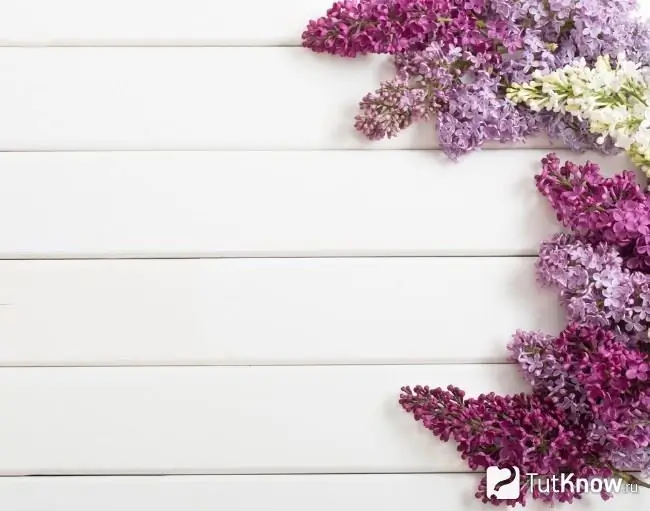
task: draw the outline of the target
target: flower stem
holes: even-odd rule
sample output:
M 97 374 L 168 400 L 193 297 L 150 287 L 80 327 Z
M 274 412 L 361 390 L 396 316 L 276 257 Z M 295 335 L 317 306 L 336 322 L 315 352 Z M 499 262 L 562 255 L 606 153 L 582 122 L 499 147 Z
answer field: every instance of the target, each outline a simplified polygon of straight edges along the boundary
M 635 485 L 646 488 L 650 488 L 650 484 L 638 478 L 633 474 L 617 470 L 612 467 L 610 467 L 614 475 L 623 479 L 626 483 Z

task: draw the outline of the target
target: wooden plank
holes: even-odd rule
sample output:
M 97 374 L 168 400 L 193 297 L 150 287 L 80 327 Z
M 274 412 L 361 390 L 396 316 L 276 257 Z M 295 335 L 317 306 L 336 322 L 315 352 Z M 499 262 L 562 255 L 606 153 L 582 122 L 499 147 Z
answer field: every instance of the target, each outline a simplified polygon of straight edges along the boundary
M 8 45 L 246 45 L 257 46 L 298 45 L 303 30 L 309 19 L 323 16 L 334 0 L 250 0 L 246 2 L 231 2 L 226 5 L 223 1 L 202 0 L 4 0 L 0 22 L 0 43 Z M 640 0 L 641 10 L 646 15 L 650 14 L 650 1 Z
M 0 53 L 0 150 L 206 150 L 279 150 L 434 148 L 436 141 L 431 124 L 419 124 L 393 140 L 375 144 L 353 130 L 353 120 L 360 98 L 378 86 L 379 80 L 393 74 L 390 63 L 384 57 L 368 58 L 366 63 L 340 59 L 326 59 L 300 48 L 1 48 Z M 549 148 L 549 141 L 533 138 L 527 146 Z M 497 148 L 510 147 L 496 143 Z
M 282 509 L 288 511 L 330 511 L 334 509 L 345 511 L 357 511 L 360 507 L 377 511 L 393 511 L 397 509 L 417 509 L 435 500 L 435 508 L 447 511 L 484 511 L 489 508 L 473 497 L 480 476 L 472 474 L 379 474 L 372 475 L 217 476 L 111 477 L 0 478 L 0 494 L 3 494 L 3 511 L 116 511 L 140 511 L 144 509 L 162 511 L 187 511 L 189 505 L 193 511 L 250 511 L 262 509 Z M 571 509 L 578 511 L 625 511 L 630 508 L 647 509 L 650 504 L 650 492 L 640 488 L 638 493 L 622 492 L 606 503 L 596 495 L 587 495 L 583 500 L 571 504 Z M 547 511 L 550 507 L 530 500 L 525 509 L 533 511 Z
M 4 45 L 237 45 L 257 46 L 297 45 L 309 19 L 322 16 L 332 4 L 334 0 L 294 0 L 233 2 L 226 6 L 223 1 L 205 0 L 59 0 L 55 1 L 37 0 L 4 0 L 3 15 L 0 19 L 0 43 Z
M 433 366 L 351 366 L 139 368 L 17 368 L 0 370 L 0 409 L 8 411 L 0 422 L 0 475 L 51 474 L 83 475 L 130 474 L 236 474 L 462 472 L 468 469 L 455 452 L 455 445 L 440 442 L 398 406 L 399 387 L 409 384 L 428 384 L 435 387 L 455 383 L 472 395 L 492 391 L 503 393 L 523 390 L 527 387 L 513 365 L 482 364 Z
M 78 153 L 0 153 L 0 258 L 343 256 L 401 255 L 406 256 L 473 256 L 534 255 L 541 241 L 559 229 L 552 212 L 536 190 L 533 177 L 540 169 L 540 161 L 546 151 L 482 151 L 453 164 L 433 151 L 234 152 Z M 624 158 L 606 158 L 562 152 L 560 156 L 579 162 L 594 159 L 610 172 L 622 170 L 628 163 Z
M 532 258 L 451 258 L 346 258 L 342 259 L 264 259 L 68 261 L 3 261 L 0 267 L 0 365 L 185 365 L 348 364 L 502 362 L 507 359 L 506 345 L 517 328 L 558 332 L 564 321 L 554 292 L 542 292 L 536 284 Z

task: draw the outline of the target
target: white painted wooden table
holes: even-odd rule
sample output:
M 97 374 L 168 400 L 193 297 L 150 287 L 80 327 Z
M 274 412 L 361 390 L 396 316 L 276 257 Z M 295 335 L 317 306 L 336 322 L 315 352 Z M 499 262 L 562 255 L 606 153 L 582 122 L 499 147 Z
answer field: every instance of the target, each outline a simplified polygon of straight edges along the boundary
M 439 443 L 398 407 L 400 385 L 457 383 L 475 395 L 484 391 L 514 392 L 525 388 L 514 367 L 506 363 L 505 345 L 517 327 L 558 332 L 564 323 L 555 296 L 536 287 L 532 263 L 539 242 L 557 229 L 553 215 L 536 193 L 532 177 L 550 144 L 539 138 L 515 149 L 497 145 L 452 164 L 437 151 L 430 126 L 417 126 L 390 142 L 369 143 L 354 133 L 350 123 L 358 100 L 386 74 L 385 58 L 369 58 L 356 62 L 313 54 L 297 46 L 306 20 L 323 14 L 332 0 L 0 0 L 0 508 L 4 511 L 110 511 L 389 510 L 418 507 L 453 511 L 486 509 L 472 497 L 478 480 L 457 457 L 452 446 Z M 609 504 L 591 498 L 573 509 L 621 511 L 650 504 L 649 494 L 621 496 Z M 628 162 L 583 155 L 615 171 Z

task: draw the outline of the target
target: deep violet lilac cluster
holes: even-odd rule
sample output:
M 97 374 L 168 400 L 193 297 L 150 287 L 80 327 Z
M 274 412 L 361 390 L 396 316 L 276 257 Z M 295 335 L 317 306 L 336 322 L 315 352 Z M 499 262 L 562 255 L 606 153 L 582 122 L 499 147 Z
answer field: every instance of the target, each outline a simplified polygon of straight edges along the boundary
M 506 505 L 526 504 L 528 497 L 550 501 L 568 502 L 581 497 L 579 493 L 568 491 L 560 493 L 542 493 L 529 486 L 529 481 L 525 474 L 532 473 L 551 476 L 568 470 L 580 477 L 610 477 L 613 473 L 612 468 L 589 461 L 599 458 L 601 447 L 598 443 L 589 441 L 584 431 L 577 427 L 568 426 L 567 413 L 536 394 L 497 395 L 493 393 L 480 395 L 476 398 L 465 398 L 465 392 L 451 384 L 446 389 L 417 386 L 413 388 L 404 387 L 400 396 L 400 405 L 426 428 L 442 441 L 454 441 L 461 456 L 472 470 L 486 469 L 491 466 L 519 467 L 521 492 L 518 500 L 499 500 L 487 497 L 485 477 L 481 479 L 475 496 L 484 502 Z
M 419 386 L 402 388 L 399 401 L 401 406 L 442 441 L 454 441 L 461 456 L 472 470 L 486 470 L 489 466 L 519 467 L 521 492 L 518 499 L 500 500 L 487 494 L 485 476 L 480 482 L 475 496 L 486 503 L 506 505 L 526 504 L 530 497 L 547 502 L 571 502 L 582 497 L 584 489 L 568 486 L 560 491 L 545 491 L 537 485 L 531 488 L 526 474 L 538 474 L 540 478 L 557 476 L 563 473 L 573 474 L 575 478 L 619 478 L 648 488 L 649 484 L 625 471 L 650 471 L 650 361 L 648 354 L 622 344 L 610 330 L 597 326 L 570 324 L 557 338 L 537 332 L 517 332 L 509 346 L 513 360 L 517 362 L 525 378 L 532 386 L 532 393 L 501 396 L 494 393 L 482 394 L 476 398 L 466 398 L 463 390 L 451 385 L 444 389 Z M 607 501 L 612 495 L 604 490 L 600 496 Z
M 525 505 L 529 498 L 550 502 L 571 502 L 582 497 L 583 488 L 568 485 L 557 491 L 546 491 L 542 486 L 532 485 L 526 474 L 535 473 L 548 478 L 568 473 L 577 478 L 619 479 L 648 489 L 650 473 L 650 265 L 640 242 L 648 233 L 647 195 L 636 182 L 634 172 L 626 171 L 607 178 L 595 164 L 561 163 L 554 153 L 542 159 L 542 171 L 534 178 L 539 192 L 547 199 L 565 229 L 541 245 L 536 267 L 539 284 L 557 289 L 569 323 L 558 336 L 536 331 L 516 331 L 508 347 L 510 357 L 530 387 L 530 392 L 513 395 L 483 394 L 476 398 L 467 398 L 462 390 L 450 384 L 447 388 L 403 387 L 399 399 L 400 406 L 442 441 L 454 441 L 462 458 L 472 470 L 485 470 L 490 466 L 519 467 L 521 491 L 518 499 L 500 500 L 488 492 L 486 477 L 481 480 L 475 497 L 495 505 Z M 600 496 L 607 501 L 613 495 L 605 489 Z M 641 472 L 640 478 L 630 472 Z
M 618 152 L 607 136 L 603 142 L 589 132 L 586 123 L 561 113 L 533 113 L 524 107 L 515 105 L 504 96 L 509 83 L 528 81 L 536 70 L 549 71 L 583 57 L 590 63 L 600 55 L 608 55 L 614 59 L 623 51 L 629 59 L 645 64 L 650 63 L 650 33 L 647 25 L 633 17 L 637 9 L 636 0 L 342 0 L 334 4 L 323 17 L 309 22 L 302 36 L 304 46 L 316 52 L 348 57 L 370 54 L 391 54 L 396 66 L 395 78 L 381 83 L 378 89 L 363 97 L 355 122 L 356 129 L 372 140 L 395 137 L 399 132 L 417 121 L 431 121 L 435 126 L 440 146 L 451 159 L 481 147 L 487 141 L 510 142 L 523 140 L 530 135 L 541 133 L 575 150 L 596 149 L 607 154 Z
M 529 496 L 548 502 L 571 502 L 582 497 L 583 489 L 567 487 L 557 492 L 542 492 L 538 486 L 531 488 L 527 474 L 534 473 L 546 478 L 569 472 L 577 478 L 600 478 L 621 477 L 645 486 L 644 482 L 624 472 L 619 459 L 647 459 L 650 442 L 650 393 L 648 356 L 617 341 L 611 332 L 599 327 L 570 324 L 559 336 L 554 337 L 534 332 L 517 332 L 510 347 L 511 353 L 533 388 L 532 393 L 502 396 L 492 393 L 474 398 L 465 398 L 464 392 L 456 387 L 431 389 L 427 387 L 401 388 L 400 405 L 442 441 L 454 440 L 461 455 L 472 470 L 485 469 L 491 466 L 519 467 L 521 492 L 518 499 L 501 501 L 487 495 L 485 477 L 481 480 L 476 494 L 483 502 L 512 505 L 525 504 Z M 607 500 L 611 495 L 604 491 L 601 496 Z
M 521 370 L 533 388 L 533 393 L 550 402 L 553 408 L 564 410 L 567 428 L 580 428 L 588 441 L 601 446 L 602 450 L 594 463 L 614 467 L 619 470 L 630 469 L 650 473 L 650 358 L 646 353 L 619 341 L 610 329 L 571 323 L 559 336 L 555 337 L 536 332 L 517 332 L 509 347 L 514 361 L 520 364 Z

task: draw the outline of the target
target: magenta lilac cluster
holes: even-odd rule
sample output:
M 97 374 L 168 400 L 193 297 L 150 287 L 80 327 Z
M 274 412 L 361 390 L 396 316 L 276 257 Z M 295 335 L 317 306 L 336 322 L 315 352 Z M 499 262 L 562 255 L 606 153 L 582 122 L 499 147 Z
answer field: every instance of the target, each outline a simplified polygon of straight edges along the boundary
M 571 502 L 582 497 L 584 489 L 568 486 L 557 492 L 543 492 L 538 486 L 530 487 L 529 472 L 552 478 L 566 472 L 583 478 L 620 478 L 639 487 L 650 487 L 642 478 L 650 477 L 650 263 L 647 249 L 650 225 L 650 197 L 637 183 L 633 172 L 627 171 L 605 178 L 596 164 L 561 163 L 555 154 L 549 154 L 542 161 L 542 171 L 535 178 L 538 190 L 547 199 L 565 230 L 542 244 L 536 264 L 537 277 L 541 285 L 555 289 L 567 314 L 569 324 L 558 336 L 537 332 L 517 331 L 508 347 L 511 361 L 517 364 L 530 389 L 529 393 L 501 396 L 492 393 L 469 399 L 459 388 L 404 387 L 400 396 L 400 405 L 442 441 L 456 441 L 461 456 L 473 470 L 484 470 L 491 466 L 520 468 L 522 490 L 518 499 L 498 500 L 487 492 L 486 479 L 481 480 L 476 496 L 484 502 L 509 505 L 525 504 L 529 498 L 552 502 Z M 612 495 L 604 490 L 601 497 L 608 500 Z M 640 478 L 630 472 L 642 472 Z
M 550 155 L 543 160 L 543 170 L 536 178 L 538 190 L 547 198 L 556 212 L 558 221 L 591 243 L 605 242 L 617 248 L 625 259 L 626 266 L 633 269 L 650 269 L 650 199 L 636 182 L 633 171 L 625 171 L 611 178 L 602 176 L 597 165 L 590 163 L 581 166 L 570 162 L 561 165 L 556 155 Z
M 302 37 L 304 46 L 316 52 L 348 57 L 370 54 L 390 54 L 396 66 L 396 76 L 362 98 L 354 126 L 372 140 L 390 138 L 417 121 L 430 121 L 436 128 L 439 143 L 448 156 L 454 159 L 481 146 L 489 140 L 502 142 L 521 141 L 531 134 L 543 133 L 575 150 L 595 149 L 607 153 L 616 152 L 610 140 L 599 144 L 585 124 L 565 115 L 552 113 L 534 114 L 525 108 L 516 106 L 504 97 L 508 83 L 527 81 L 535 70 L 551 70 L 569 63 L 579 56 L 591 62 L 600 55 L 610 55 L 613 59 L 623 50 L 629 60 L 650 64 L 650 34 L 648 26 L 633 17 L 637 7 L 635 0 L 344 0 L 335 3 L 322 18 L 310 21 Z

